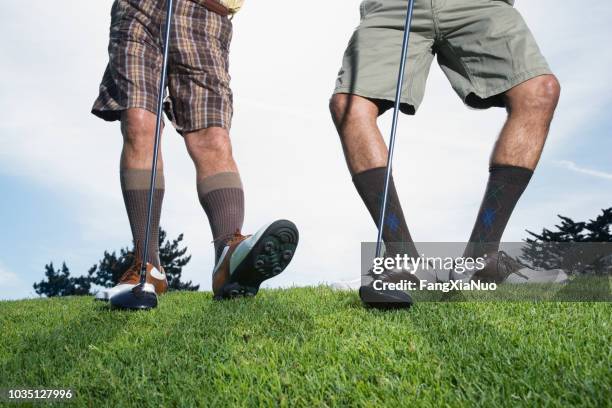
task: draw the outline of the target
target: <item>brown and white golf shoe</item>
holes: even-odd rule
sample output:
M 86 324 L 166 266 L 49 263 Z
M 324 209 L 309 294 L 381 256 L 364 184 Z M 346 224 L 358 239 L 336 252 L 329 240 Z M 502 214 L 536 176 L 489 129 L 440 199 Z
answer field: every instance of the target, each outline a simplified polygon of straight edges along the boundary
M 299 234 L 295 224 L 287 220 L 278 220 L 265 226 L 252 236 L 244 236 L 238 233 L 227 243 L 213 271 L 213 293 L 216 300 L 256 295 L 262 282 L 280 274 L 288 265 L 292 259 L 298 244 Z
M 95 295 L 95 299 L 104 301 L 108 301 L 115 294 L 131 289 L 140 283 L 140 279 L 141 261 L 137 261 L 123 274 L 116 286 L 100 291 Z M 152 284 L 157 295 L 161 295 L 167 291 L 168 285 L 166 274 L 161 267 L 161 271 L 151 264 L 147 262 L 146 269 L 146 283 Z

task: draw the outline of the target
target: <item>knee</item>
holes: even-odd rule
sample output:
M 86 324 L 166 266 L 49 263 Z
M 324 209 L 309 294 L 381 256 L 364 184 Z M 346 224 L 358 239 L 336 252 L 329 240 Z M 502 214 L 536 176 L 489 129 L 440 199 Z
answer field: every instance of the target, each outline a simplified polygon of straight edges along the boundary
M 344 94 L 334 94 L 331 98 L 329 102 L 329 107 L 330 113 L 334 122 L 338 123 L 342 122 L 347 110 L 348 102 L 348 95 Z
M 355 95 L 345 94 L 334 94 L 330 100 L 329 107 L 332 118 L 338 130 L 344 129 L 350 122 L 375 121 L 378 115 L 378 108 L 376 104 L 369 100 Z
M 134 152 L 147 152 L 151 150 L 154 143 L 155 127 L 155 115 L 143 110 L 127 110 L 122 117 L 121 126 L 122 132 L 124 139 L 124 143 L 130 147 Z
M 561 90 L 561 86 L 557 78 L 553 75 L 547 75 L 540 78 L 537 83 L 537 88 L 535 93 L 538 100 L 538 105 L 542 108 L 548 110 L 554 110 L 558 103 L 560 96 Z
M 547 114 L 552 114 L 556 108 L 560 97 L 561 89 L 560 83 L 554 75 L 543 75 L 527 81 L 519 92 L 509 95 L 509 107 L 511 111 L 517 108 L 525 108 L 532 112 L 541 112 Z
M 195 159 L 204 156 L 213 156 L 218 159 L 231 158 L 232 156 L 232 148 L 229 133 L 226 129 L 213 127 L 213 128 L 204 129 L 185 135 L 187 148 L 191 156 Z

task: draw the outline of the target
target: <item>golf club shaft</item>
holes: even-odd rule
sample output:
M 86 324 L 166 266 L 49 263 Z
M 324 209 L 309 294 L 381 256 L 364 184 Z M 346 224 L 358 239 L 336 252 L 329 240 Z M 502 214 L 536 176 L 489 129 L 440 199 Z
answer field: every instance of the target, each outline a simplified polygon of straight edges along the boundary
M 166 85 L 170 35 L 172 23 L 173 7 L 173 0 L 167 0 L 167 9 L 163 48 L 163 57 L 157 104 L 157 115 L 153 155 L 153 159 L 148 202 L 148 208 L 145 235 L 145 239 L 143 251 L 143 260 L 141 268 L 140 283 L 144 284 L 146 280 L 146 269 L 149 245 L 154 196 L 153 198 L 157 174 L 157 167 L 161 130 L 162 123 L 163 103 Z
M 390 180 L 392 169 L 392 163 L 394 151 L 398 118 L 399 114 L 406 62 L 408 55 L 408 48 L 414 4 L 414 0 L 409 0 L 403 39 L 400 65 L 394 107 L 391 131 L 388 152 L 388 158 L 385 176 L 385 180 L 383 196 L 383 200 L 381 208 L 376 249 L 376 257 L 381 257 L 382 239 L 386 215 L 386 211 L 389 191 Z

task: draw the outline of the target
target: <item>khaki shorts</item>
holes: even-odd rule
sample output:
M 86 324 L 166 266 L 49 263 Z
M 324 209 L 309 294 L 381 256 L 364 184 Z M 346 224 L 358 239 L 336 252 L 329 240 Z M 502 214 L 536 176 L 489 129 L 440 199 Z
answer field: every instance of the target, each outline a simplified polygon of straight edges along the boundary
M 513 1 L 493 0 L 415 0 L 407 65 L 401 107 L 404 113 L 414 114 L 422 100 L 430 67 L 435 54 L 441 67 L 455 91 L 468 106 L 476 108 L 487 108 L 493 106 L 504 106 L 504 101 L 500 94 L 531 78 L 551 72 L 522 16 L 512 6 Z M 404 26 L 408 0 L 364 0 L 361 5 L 361 22 L 349 42 L 336 83 L 335 93 L 346 93 L 359 95 L 370 99 L 379 100 L 382 112 L 391 106 L 395 98 Z
M 179 132 L 183 133 L 211 127 L 230 128 L 233 110 L 228 67 L 229 48 L 232 35 L 232 24 L 230 20 L 208 10 L 196 0 L 176 0 L 170 42 L 168 72 L 168 96 L 165 100 L 165 112 Z M 123 109 L 140 108 L 156 113 L 162 61 L 162 35 L 166 12 L 166 0 L 116 0 L 112 6 L 109 48 L 109 61 L 100 86 L 99 94 L 91 112 L 107 121 L 120 120 Z

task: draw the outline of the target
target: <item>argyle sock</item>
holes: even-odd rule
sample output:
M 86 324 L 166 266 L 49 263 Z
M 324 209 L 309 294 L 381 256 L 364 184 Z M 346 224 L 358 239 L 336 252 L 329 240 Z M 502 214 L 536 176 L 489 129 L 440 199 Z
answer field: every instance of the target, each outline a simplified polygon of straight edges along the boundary
M 121 169 L 120 174 L 122 192 L 132 232 L 137 259 L 143 259 L 146 229 L 151 170 L 139 169 Z M 160 168 L 157 173 L 156 182 L 153 195 L 153 206 L 150 231 L 151 235 L 149 241 L 146 262 L 150 263 L 160 270 L 159 245 L 159 227 L 163 197 L 164 197 L 165 185 L 163 172 Z
M 418 251 L 415 246 L 407 226 L 392 176 L 390 180 L 388 199 L 383 231 L 383 241 L 385 242 L 386 256 L 391 257 L 397 255 L 407 255 L 415 258 L 419 257 Z M 358 192 L 371 215 L 377 227 L 379 227 L 381 207 L 383 198 L 386 168 L 381 167 L 367 170 L 353 176 L 353 182 Z
M 498 251 L 501 238 L 515 206 L 528 184 L 533 174 L 532 170 L 520 167 L 505 165 L 493 165 L 490 169 L 490 175 L 482 203 L 467 247 L 464 256 L 479 257 L 486 254 L 490 255 Z
M 208 218 L 213 235 L 216 261 L 218 260 L 226 244 L 232 237 L 234 233 L 238 232 L 242 229 L 244 218 L 244 194 L 240 177 L 238 173 L 228 172 L 223 172 L 208 177 L 199 182 L 197 186 L 198 194 L 200 202 Z

